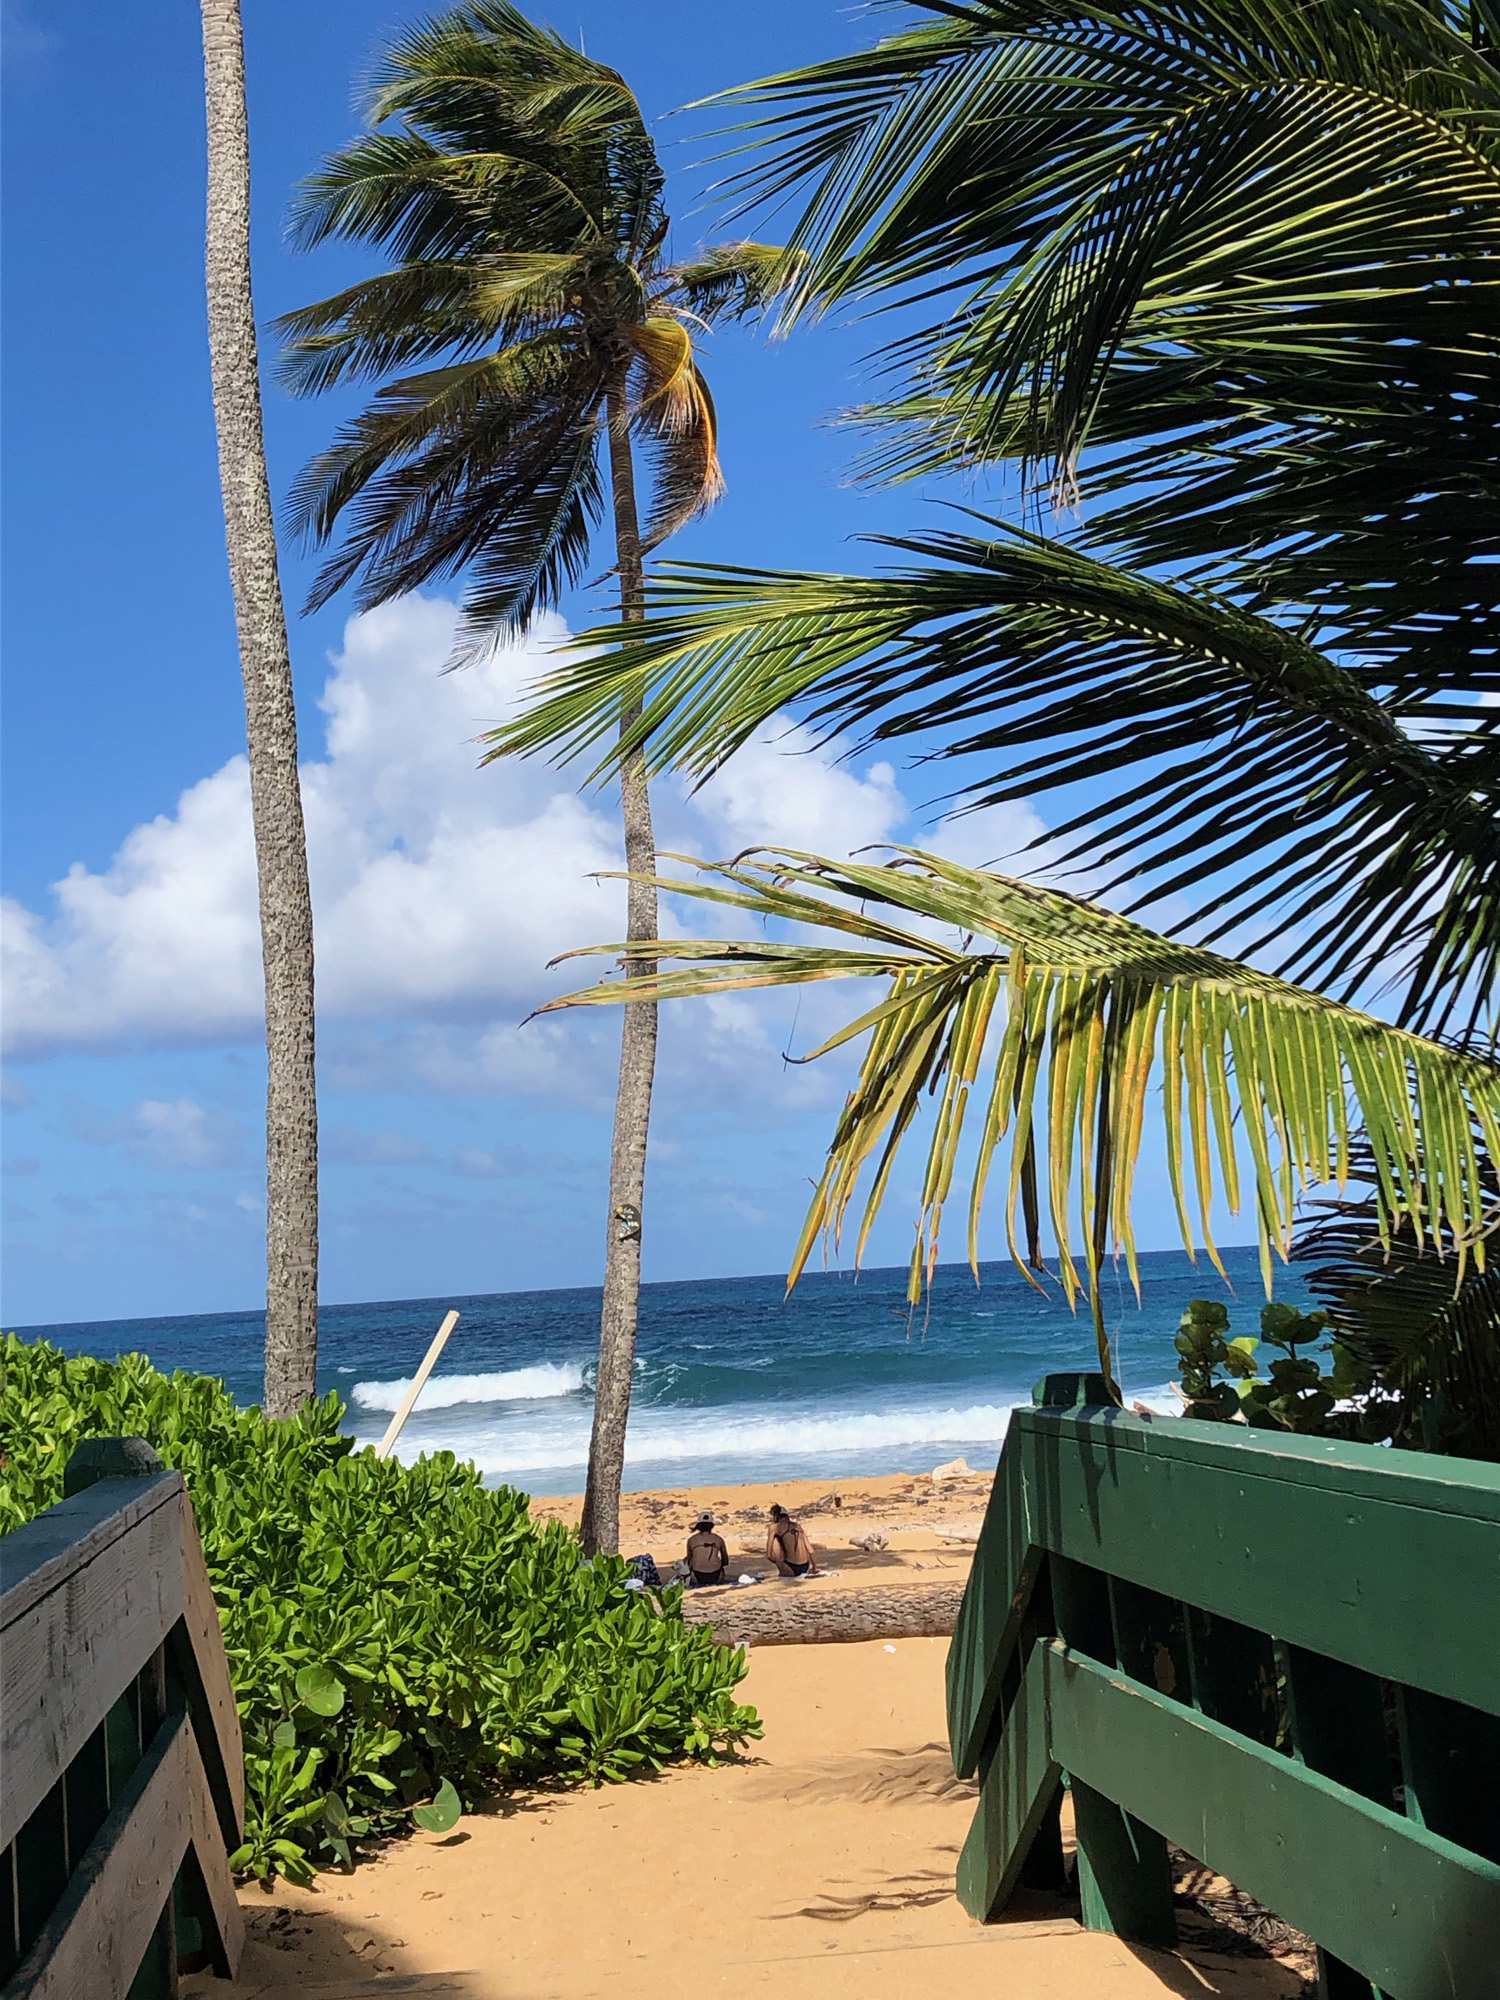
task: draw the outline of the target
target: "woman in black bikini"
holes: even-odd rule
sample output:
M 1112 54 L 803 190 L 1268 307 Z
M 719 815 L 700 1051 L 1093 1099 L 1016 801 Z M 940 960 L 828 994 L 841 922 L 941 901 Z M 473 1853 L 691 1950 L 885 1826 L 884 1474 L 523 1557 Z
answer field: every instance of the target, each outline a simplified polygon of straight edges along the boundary
M 801 1525 L 778 1503 L 770 1508 L 766 1553 L 782 1577 L 797 1577 L 820 1574 L 811 1542 Z

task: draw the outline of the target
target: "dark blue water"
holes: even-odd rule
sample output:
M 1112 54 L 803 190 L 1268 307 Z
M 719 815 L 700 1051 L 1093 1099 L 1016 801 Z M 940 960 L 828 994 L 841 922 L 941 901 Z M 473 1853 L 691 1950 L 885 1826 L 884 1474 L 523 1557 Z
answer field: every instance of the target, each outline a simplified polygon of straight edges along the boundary
M 1032 1289 L 1010 1263 L 984 1265 L 979 1289 L 964 1265 L 940 1267 L 928 1313 L 908 1321 L 904 1268 L 807 1276 L 788 1300 L 780 1275 L 658 1284 L 644 1287 L 626 1479 L 630 1488 L 917 1470 L 962 1453 L 977 1465 L 996 1454 L 1009 1414 L 1043 1372 L 1096 1367 L 1090 1317 Z M 447 1308 L 460 1310 L 458 1325 L 400 1440 L 402 1457 L 444 1446 L 477 1463 L 486 1474 L 543 1494 L 579 1490 L 586 1460 L 599 1306 L 597 1288 L 326 1306 L 320 1316 L 320 1382 L 349 1403 L 348 1427 L 365 1442 L 380 1435 Z M 1108 1281 L 1108 1323 L 1126 1395 L 1170 1406 L 1174 1329 L 1188 1297 L 1217 1296 L 1229 1303 L 1236 1332 L 1256 1333 L 1263 1295 L 1253 1248 L 1225 1251 L 1232 1292 L 1202 1259 L 1195 1269 L 1180 1251 L 1143 1255 L 1140 1309 L 1123 1274 Z M 245 1403 L 260 1397 L 263 1319 L 250 1313 L 31 1328 L 75 1353 L 146 1352 L 158 1366 L 218 1374 Z M 1299 1274 L 1278 1270 L 1277 1296 L 1306 1301 Z

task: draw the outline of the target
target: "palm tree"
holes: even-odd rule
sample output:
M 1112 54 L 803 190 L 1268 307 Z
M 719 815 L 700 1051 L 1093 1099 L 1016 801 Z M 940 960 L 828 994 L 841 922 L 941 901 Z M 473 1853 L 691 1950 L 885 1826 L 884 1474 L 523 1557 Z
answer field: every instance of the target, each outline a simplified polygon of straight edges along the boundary
M 1286 1249 L 1286 1194 L 1301 1167 L 1339 1166 L 1337 1077 L 1356 1091 L 1382 1171 L 1377 1232 L 1433 1240 L 1439 1152 L 1459 1144 L 1463 1215 L 1436 1242 L 1479 1260 L 1495 1218 L 1482 1190 L 1493 1145 L 1495 982 L 1500 939 L 1500 735 L 1496 574 L 1500 79 L 1489 7 L 1407 0 L 1311 9 L 1282 0 L 1137 0 L 1121 11 L 1057 0 L 918 0 L 930 19 L 864 54 L 745 89 L 760 120 L 745 195 L 806 198 L 790 237 L 789 315 L 867 299 L 941 298 L 937 320 L 888 351 L 898 391 L 863 418 L 876 428 L 871 477 L 993 471 L 1019 479 L 1031 528 L 992 521 L 887 542 L 909 561 L 873 578 L 670 565 L 640 633 L 570 656 L 501 741 L 511 751 L 598 752 L 624 686 L 652 689 L 622 749 L 703 776 L 788 703 L 823 726 L 972 759 L 966 805 L 1087 785 L 1083 806 L 1049 836 L 1135 905 L 1190 898 L 1194 945 L 1140 944 L 1154 962 L 1234 937 L 1343 999 L 1385 985 L 1404 1029 L 1457 1037 L 1473 1054 L 1392 1045 L 1361 1086 L 1330 1050 L 1284 1176 L 1256 1172 L 1264 1242 Z M 908 1040 L 900 985 L 874 1015 L 866 1073 L 834 1140 L 831 1188 L 879 1125 L 868 1063 L 889 1060 L 906 1079 L 962 1020 L 936 999 Z M 992 887 L 947 884 L 928 910 L 1051 965 L 1054 913 L 1008 901 L 999 932 Z M 1246 993 L 1233 1062 L 1211 1104 L 1260 1126 L 1246 1020 L 1270 1018 L 1242 983 L 1267 977 L 1215 957 L 1205 992 Z M 1092 1158 L 1086 1249 L 1096 1269 L 1106 1215 L 1125 1228 L 1127 1132 Z M 1109 1002 L 1084 1071 L 1095 1148 L 1113 1127 L 1096 1093 L 1120 1090 Z M 1417 1071 L 1465 1063 L 1464 1110 L 1439 1132 Z M 771 956 L 764 977 L 834 976 L 810 959 Z M 1054 1119 L 1053 1197 L 1078 1162 Z M 1289 1023 L 1334 1003 L 1281 987 Z M 1024 1200 L 1035 1152 L 1023 1141 L 1012 1171 Z M 728 973 L 691 970 L 671 990 L 694 991 Z M 1079 508 L 1046 521 L 1046 488 Z M 1163 1010 L 1182 978 L 1152 974 Z M 842 1212 L 820 1195 L 812 1233 Z
M 264 1407 L 269 1416 L 287 1417 L 317 1392 L 318 1208 L 313 929 L 299 773 L 295 705 L 264 447 L 249 251 L 249 152 L 240 0 L 202 0 L 208 152 L 206 267 L 211 368 L 227 541 L 244 687 L 265 988 L 268 1072 L 267 1118 L 267 1297 Z
M 986 758 L 960 797 L 974 805 L 1088 783 L 1087 809 L 1051 834 L 1136 886 L 1141 905 L 1192 895 L 1205 943 L 1273 918 L 1289 973 L 1355 990 L 1377 965 L 1402 977 L 1404 1020 L 1464 1033 L 1484 1029 L 1500 944 L 1500 712 L 1479 705 L 1500 691 L 1500 571 L 1500 66 L 1458 32 L 1472 11 L 1461 5 L 1305 9 L 1289 0 L 1137 0 L 1123 13 L 1059 0 L 933 1 L 934 20 L 861 55 L 747 88 L 771 152 L 748 186 L 771 196 L 810 182 L 787 311 L 945 291 L 941 321 L 886 357 L 910 382 L 866 419 L 879 429 L 870 469 L 891 479 L 959 469 L 1037 472 L 1079 493 L 1084 513 L 1048 536 L 993 522 L 886 543 L 918 563 L 872 578 L 668 565 L 642 643 L 573 654 L 505 745 L 586 749 L 599 742 L 619 686 L 651 673 L 654 691 L 629 744 L 650 742 L 652 762 L 706 773 L 789 701 L 823 725 L 894 741 L 919 732 L 949 755 Z
M 316 606 L 350 583 L 364 608 L 458 572 L 468 577 L 461 641 L 470 653 L 521 627 L 584 575 L 595 531 L 609 510 L 622 621 L 644 616 L 644 557 L 721 492 L 714 407 L 694 350 L 693 328 L 752 312 L 768 299 L 781 252 L 747 242 L 723 245 L 690 262 L 669 261 L 663 173 L 638 103 L 622 77 L 499 0 L 474 0 L 400 35 L 378 65 L 369 102 L 369 131 L 329 158 L 298 195 L 293 226 L 303 248 L 337 237 L 377 244 L 395 255 L 392 268 L 283 319 L 285 380 L 301 395 L 360 380 L 382 383 L 372 402 L 304 472 L 294 492 L 293 522 L 320 545 L 343 535 L 311 593 Z M 638 1311 L 644 1179 L 656 1044 L 656 1008 L 641 1003 L 625 1015 L 612 1147 L 600 1351 L 582 1535 L 589 1550 L 614 1550 Z M 632 941 L 656 936 L 655 851 L 644 758 L 632 750 L 619 763 Z M 615 709 L 615 727 L 630 731 L 640 712 L 641 690 L 628 689 Z M 639 449 L 651 492 L 645 521 L 637 499 Z M 654 960 L 631 952 L 632 973 L 649 978 Z

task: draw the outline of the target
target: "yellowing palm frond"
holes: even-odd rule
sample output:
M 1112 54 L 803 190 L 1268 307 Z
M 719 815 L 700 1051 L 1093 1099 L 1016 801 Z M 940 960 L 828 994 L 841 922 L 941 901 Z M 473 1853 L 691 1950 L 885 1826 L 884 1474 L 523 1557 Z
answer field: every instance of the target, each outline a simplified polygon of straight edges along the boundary
M 868 1036 L 858 1079 L 845 1104 L 791 1267 L 793 1284 L 819 1239 L 838 1244 L 865 1168 L 872 1167 L 855 1241 L 857 1263 L 924 1093 L 935 1105 L 908 1286 L 914 1303 L 931 1277 L 973 1096 L 984 1097 L 970 1173 L 968 1255 L 977 1272 L 980 1209 L 998 1150 L 1009 1141 L 1006 1236 L 1022 1270 L 1041 1262 L 1031 1212 L 1036 1189 L 1046 1200 L 1062 1287 L 1072 1302 L 1083 1285 L 1072 1247 L 1079 1242 L 1106 1374 L 1111 1369 L 1099 1303 L 1099 1273 L 1112 1241 L 1137 1281 L 1131 1200 L 1147 1117 L 1159 1106 L 1178 1225 L 1191 1256 L 1198 1232 L 1217 1266 L 1209 1216 L 1216 1197 L 1239 1212 L 1243 1153 L 1247 1157 L 1268 1291 L 1274 1254 L 1288 1255 L 1294 1202 L 1307 1184 L 1344 1182 L 1351 1130 L 1362 1127 L 1374 1152 L 1381 1221 L 1483 1263 L 1485 1235 L 1495 1224 L 1478 1159 L 1500 1142 L 1500 1069 L 1207 950 L 1181 945 L 1101 906 L 914 850 L 899 849 L 889 865 L 836 863 L 794 851 L 768 851 L 706 868 L 707 881 L 662 880 L 660 887 L 766 918 L 844 934 L 842 943 L 674 939 L 633 946 L 631 955 L 688 962 L 647 979 L 613 979 L 550 1003 L 554 1007 L 676 997 L 855 976 L 886 980 L 886 995 L 805 1059 Z M 953 927 L 953 945 L 926 934 L 931 924 Z M 906 929 L 878 912 L 902 913 L 924 928 Z M 1017 1234 L 1018 1209 L 1028 1213 L 1026 1251 Z
M 717 416 L 713 399 L 697 362 L 690 332 L 678 317 L 653 314 L 624 330 L 637 360 L 631 383 L 631 423 L 653 455 L 653 510 L 642 535 L 645 549 L 652 549 L 720 498 L 726 486 L 717 450 Z

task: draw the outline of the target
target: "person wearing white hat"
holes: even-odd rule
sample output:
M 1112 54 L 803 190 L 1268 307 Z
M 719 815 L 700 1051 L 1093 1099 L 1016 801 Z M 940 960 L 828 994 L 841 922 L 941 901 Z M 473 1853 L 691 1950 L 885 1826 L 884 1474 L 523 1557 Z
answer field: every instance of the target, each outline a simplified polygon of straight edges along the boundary
M 715 1532 L 715 1520 L 711 1512 L 704 1511 L 697 1519 L 687 1543 L 687 1560 L 690 1586 L 718 1585 L 725 1581 L 728 1567 L 728 1548 L 722 1537 Z

